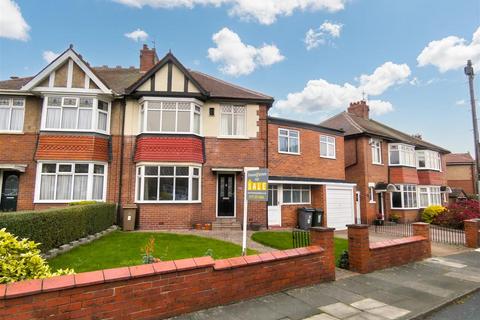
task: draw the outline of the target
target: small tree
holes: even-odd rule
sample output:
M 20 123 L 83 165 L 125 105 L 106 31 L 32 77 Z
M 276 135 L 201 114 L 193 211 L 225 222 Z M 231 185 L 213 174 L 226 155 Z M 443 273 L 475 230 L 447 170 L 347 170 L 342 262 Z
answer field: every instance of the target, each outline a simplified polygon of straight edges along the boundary
M 69 269 L 63 270 L 57 270 L 57 272 L 52 272 L 50 267 L 46 261 L 41 256 L 38 247 L 40 244 L 26 239 L 18 240 L 18 237 L 16 237 L 4 229 L 0 229 L 0 283 L 7 283 L 30 279 L 40 279 L 58 275 L 68 274 L 72 274 L 73 270 Z

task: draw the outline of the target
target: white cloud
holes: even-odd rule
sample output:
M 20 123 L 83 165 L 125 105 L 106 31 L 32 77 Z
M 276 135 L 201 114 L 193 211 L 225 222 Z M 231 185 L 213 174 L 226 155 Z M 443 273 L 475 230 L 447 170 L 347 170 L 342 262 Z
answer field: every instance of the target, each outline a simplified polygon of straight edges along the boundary
M 145 31 L 140 29 L 137 29 L 129 33 L 125 33 L 124 36 L 136 42 L 140 41 L 144 41 L 147 39 L 149 35 Z
M 213 62 L 222 64 L 218 69 L 223 73 L 234 76 L 246 75 L 251 73 L 260 66 L 269 66 L 279 62 L 284 59 L 279 50 L 275 45 L 269 45 L 265 44 L 261 47 L 257 48 L 251 45 L 244 44 L 238 35 L 234 32 L 227 28 L 223 28 L 212 36 L 214 42 L 217 47 L 208 49 L 208 58 Z
M 458 100 L 454 103 L 458 106 L 462 106 L 466 105 L 466 101 L 463 99 L 459 100 Z
M 308 81 L 302 91 L 288 94 L 286 99 L 278 101 L 274 108 L 278 111 L 290 111 L 300 113 L 308 113 L 329 112 L 345 108 L 352 102 L 357 101 L 362 99 L 364 93 L 374 96 L 378 96 L 394 85 L 402 83 L 407 80 L 410 75 L 410 68 L 405 64 L 395 64 L 391 62 L 386 62 L 369 75 L 361 75 L 359 78 L 359 85 L 354 85 L 349 83 L 339 84 L 330 83 L 326 80 L 322 79 Z M 378 115 L 393 111 L 393 105 L 387 101 L 373 99 L 368 101 L 372 114 Z
M 480 27 L 474 32 L 471 43 L 468 43 L 465 39 L 454 36 L 449 36 L 439 40 L 432 41 L 425 47 L 417 58 L 418 65 L 423 66 L 432 65 L 437 67 L 441 73 L 451 70 L 459 69 L 466 65 L 467 60 L 470 59 L 474 63 L 480 63 Z
M 48 63 L 50 63 L 54 60 L 59 56 L 59 54 L 49 50 L 45 51 L 42 54 L 43 59 Z
M 306 45 L 307 50 L 310 50 L 331 41 L 334 38 L 339 38 L 343 25 L 341 24 L 333 23 L 326 20 L 319 28 L 315 29 L 310 28 L 305 35 L 304 41 Z
M 2 37 L 17 40 L 27 41 L 29 37 L 28 33 L 31 27 L 27 24 L 22 15 L 19 7 L 14 1 L 10 0 L 0 0 L 0 37 Z
M 149 6 L 155 8 L 175 8 L 179 7 L 192 8 L 198 5 L 209 5 L 214 6 L 229 5 L 229 14 L 233 16 L 237 16 L 245 20 L 254 20 L 262 24 L 268 25 L 274 23 L 279 16 L 287 16 L 292 15 L 294 11 L 318 11 L 323 10 L 331 12 L 339 11 L 344 9 L 347 0 L 112 0 L 131 7 L 141 8 L 145 6 Z

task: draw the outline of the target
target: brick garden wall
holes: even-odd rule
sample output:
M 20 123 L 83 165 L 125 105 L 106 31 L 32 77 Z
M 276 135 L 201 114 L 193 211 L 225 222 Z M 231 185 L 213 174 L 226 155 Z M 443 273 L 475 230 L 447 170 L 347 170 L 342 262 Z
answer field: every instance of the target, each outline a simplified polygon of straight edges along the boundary
M 369 273 L 378 270 L 422 260 L 431 256 L 431 247 L 429 231 L 429 224 L 423 223 L 413 223 L 413 230 L 414 236 L 383 241 L 370 244 L 369 237 L 368 225 L 348 225 L 349 255 L 350 270 L 361 273 Z
M 308 247 L 214 261 L 211 257 L 186 259 L 83 273 L 40 280 L 31 280 L 4 285 L 0 285 L 0 320 L 37 319 L 41 318 L 64 319 L 103 319 L 107 318 L 150 319 L 160 319 L 211 307 L 269 294 L 291 288 L 311 285 L 335 279 L 333 247 L 333 229 L 317 228 L 312 233 L 312 243 L 319 244 Z

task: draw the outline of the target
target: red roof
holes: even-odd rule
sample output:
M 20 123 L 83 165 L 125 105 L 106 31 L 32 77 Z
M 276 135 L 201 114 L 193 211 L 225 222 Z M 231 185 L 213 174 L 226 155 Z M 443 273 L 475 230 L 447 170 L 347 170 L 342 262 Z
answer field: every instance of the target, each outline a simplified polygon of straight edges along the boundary
M 446 163 L 474 163 L 474 160 L 470 154 L 470 153 L 466 152 L 468 153 L 455 153 L 447 154 L 445 158 L 446 158 Z

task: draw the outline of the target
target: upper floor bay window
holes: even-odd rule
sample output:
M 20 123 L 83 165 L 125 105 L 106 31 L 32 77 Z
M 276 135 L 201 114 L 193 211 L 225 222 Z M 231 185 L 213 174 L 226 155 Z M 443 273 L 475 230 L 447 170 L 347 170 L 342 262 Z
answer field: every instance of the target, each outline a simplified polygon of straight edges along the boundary
M 42 120 L 42 130 L 77 131 L 92 131 L 104 133 L 109 133 L 109 127 L 110 103 L 96 98 L 88 97 L 72 97 L 48 96 L 44 98 L 44 110 Z
M 200 176 L 201 168 L 196 166 L 176 165 L 146 165 L 137 167 L 137 201 L 142 202 L 200 202 Z
M 37 177 L 36 198 L 36 202 L 58 202 L 62 203 L 66 202 L 82 200 L 94 200 L 105 201 L 106 185 L 106 164 L 81 162 L 76 163 L 61 162 L 57 163 L 39 163 L 39 168 Z
M 230 105 L 221 105 L 221 117 L 220 134 L 221 136 L 242 137 L 246 136 L 246 106 Z
M 440 205 L 442 204 L 442 200 L 441 189 L 439 186 L 419 186 L 419 208 L 423 208 L 427 207 L 431 205 Z
M 299 144 L 299 131 L 279 128 L 278 133 L 278 152 L 283 153 L 299 154 L 300 153 Z
M 382 158 L 381 141 L 378 139 L 371 139 L 370 143 L 371 147 L 372 155 L 372 163 L 375 164 L 382 164 Z
M 432 170 L 441 171 L 441 160 L 440 155 L 438 152 L 427 150 L 419 150 L 416 152 L 417 160 L 417 168 L 420 169 L 425 169 Z
M 396 166 L 403 166 L 416 167 L 416 162 L 415 151 L 414 146 L 404 144 L 397 143 L 393 144 L 389 144 L 389 165 Z
M 391 192 L 391 209 L 413 209 L 418 208 L 417 199 L 417 185 L 396 185 L 397 191 Z
M 335 138 L 331 136 L 320 135 L 320 156 L 324 158 L 328 158 L 335 159 L 336 155 Z
M 196 103 L 189 99 L 176 101 L 172 100 L 145 100 L 141 106 L 141 131 L 148 133 L 179 133 L 186 134 L 191 133 L 196 134 L 200 134 L 201 118 L 201 107 Z
M 0 132 L 22 132 L 23 130 L 24 117 L 25 99 L 23 98 L 18 98 L 0 97 Z

